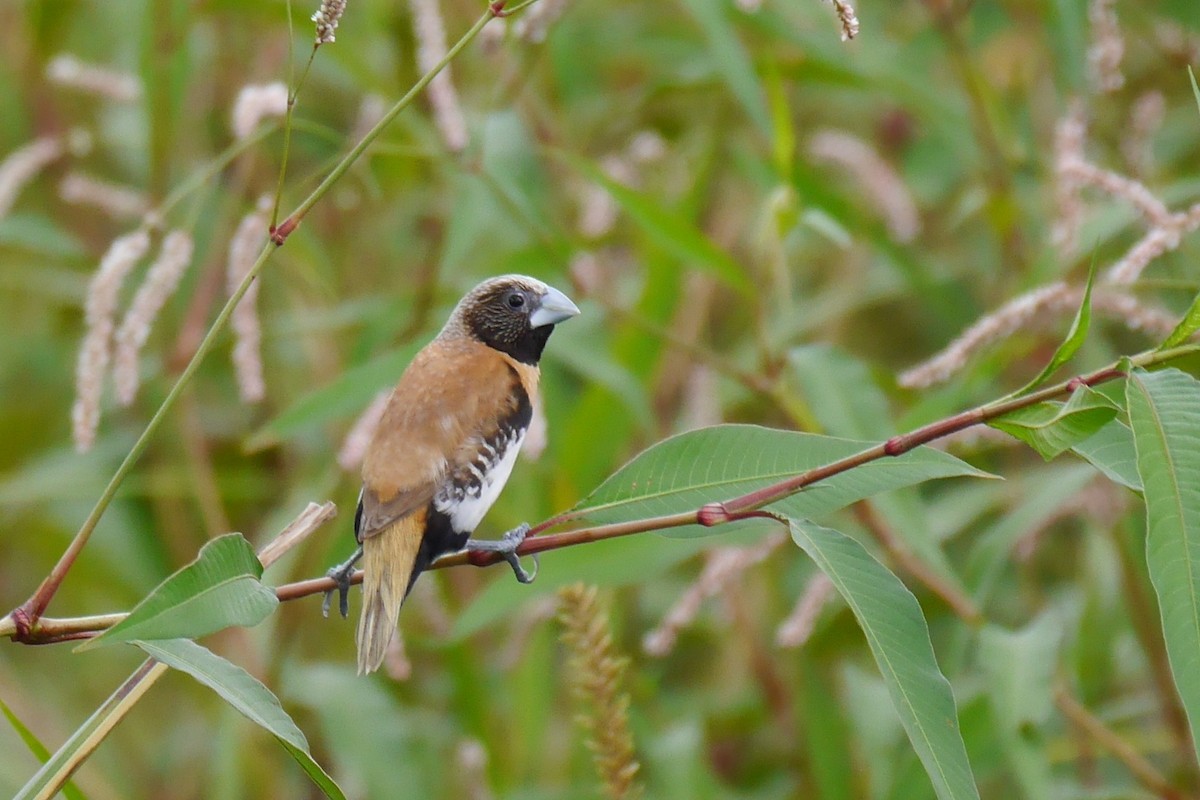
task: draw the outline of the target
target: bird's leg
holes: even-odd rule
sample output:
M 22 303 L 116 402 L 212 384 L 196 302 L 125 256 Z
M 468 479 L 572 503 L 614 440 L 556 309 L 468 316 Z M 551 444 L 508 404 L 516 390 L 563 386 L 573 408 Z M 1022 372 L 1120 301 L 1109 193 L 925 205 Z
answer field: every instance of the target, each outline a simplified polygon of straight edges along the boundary
M 348 616 L 348 595 L 355 566 L 364 554 L 361 544 L 348 560 L 328 570 L 326 576 L 333 579 L 336 583 L 336 589 L 339 594 L 339 612 L 344 619 Z M 330 589 L 325 592 L 322 607 L 323 616 L 328 616 L 334 589 Z
M 500 554 L 512 568 L 517 580 L 522 583 L 531 583 L 536 576 L 538 569 L 538 556 L 533 554 L 534 566 L 533 572 L 528 572 L 521 566 L 519 557 L 516 551 L 525 539 L 530 529 L 529 523 L 523 523 L 504 534 L 500 540 L 486 540 L 468 539 L 465 546 L 465 550 L 480 552 L 494 552 Z

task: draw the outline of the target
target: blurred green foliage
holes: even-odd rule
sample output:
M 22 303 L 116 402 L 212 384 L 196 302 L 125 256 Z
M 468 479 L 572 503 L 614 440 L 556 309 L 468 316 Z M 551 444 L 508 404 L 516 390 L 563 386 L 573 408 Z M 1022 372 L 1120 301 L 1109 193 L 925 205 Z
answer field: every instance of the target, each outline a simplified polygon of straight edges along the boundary
M 1026 290 L 1060 279 L 1081 287 L 1094 257 L 1102 274 L 1144 231 L 1122 201 L 1091 193 L 1078 254 L 1054 248 L 1054 128 L 1074 96 L 1086 102 L 1090 160 L 1143 181 L 1174 210 L 1200 195 L 1200 120 L 1184 66 L 1200 52 L 1195 0 L 1119 4 L 1126 86 L 1108 95 L 1089 89 L 1085 0 L 862 4 L 860 38 L 843 44 L 831 6 L 816 0 L 766 0 L 754 11 L 727 0 L 567 0 L 541 40 L 519 34 L 520 15 L 473 44 L 450 67 L 471 134 L 464 153 L 447 151 L 426 101 L 403 113 L 268 263 L 260 285 L 267 401 L 254 407 L 240 402 L 225 342 L 202 369 L 107 514 L 49 610 L 57 616 L 128 610 L 211 539 L 234 529 L 261 545 L 311 501 L 335 500 L 344 514 L 266 572 L 272 585 L 314 576 L 349 552 L 357 476 L 334 459 L 355 417 L 438 329 L 455 300 L 481 277 L 519 270 L 570 290 L 585 312 L 554 335 L 542 369 L 549 445 L 537 461 L 523 460 L 480 532 L 486 536 L 572 507 L 636 452 L 669 434 L 722 419 L 877 440 L 1008 393 L 1037 375 L 1070 325 L 1070 313 L 1046 317 L 985 351 L 943 386 L 901 389 L 894 375 L 942 348 L 980 315 Z M 611 587 L 612 629 L 628 656 L 633 731 L 648 798 L 921 798 L 934 796 L 850 608 L 830 600 L 802 648 L 777 647 L 774 635 L 817 571 L 789 544 L 726 585 L 660 658 L 641 644 L 702 570 L 707 549 L 761 541 L 767 523 L 706 540 L 641 535 L 545 554 L 538 583 L 518 587 L 503 570 L 453 569 L 424 577 L 401 617 L 411 677 L 353 675 L 353 623 L 321 619 L 317 597 L 284 604 L 263 625 L 213 635 L 204 644 L 257 676 L 281 697 L 319 761 L 353 797 L 595 797 L 598 785 L 573 717 L 547 597 L 569 574 Z M 96 446 L 82 456 L 71 447 L 70 414 L 88 278 L 109 242 L 135 224 L 60 198 L 59 181 L 76 169 L 162 199 L 231 144 L 230 112 L 242 86 L 289 78 L 287 5 L 232 2 L 0 2 L 0 155 L 40 137 L 86 131 L 91 149 L 59 158 L 24 188 L 0 226 L 0 437 L 0 607 L 20 604 L 52 566 L 179 371 L 192 319 L 210 320 L 219 306 L 228 241 L 241 216 L 276 185 L 283 137 L 277 130 L 186 199 L 165 222 L 193 231 L 197 255 L 142 353 L 143 389 L 131 409 L 107 400 Z M 1045 464 L 1033 450 L 983 439 L 954 452 L 1007 481 L 950 481 L 891 493 L 829 521 L 897 569 L 877 538 L 881 525 L 933 572 L 964 588 L 987 619 L 982 631 L 965 623 L 923 583 L 897 568 L 927 617 L 938 662 L 952 684 L 968 754 L 983 797 L 1138 797 L 1136 778 L 1067 723 L 1051 700 L 1060 681 L 1175 784 L 1195 792 L 1198 772 L 1170 679 L 1145 557 L 1144 509 L 1134 496 L 1070 454 Z M 313 788 L 285 751 L 195 681 L 168 674 L 75 777 L 87 798 L 310 797 Z M 353 0 L 332 44 L 321 47 L 297 105 L 284 210 L 296 206 L 348 147 L 365 97 L 399 98 L 419 76 L 409 4 Z M 0 645 L 0 698 L 52 752 L 142 659 L 130 648 L 24 647 Z M 808 147 L 822 129 L 844 130 L 869 143 L 912 193 L 922 226 L 902 243 L 864 186 Z M 46 66 L 61 52 L 138 75 L 145 90 L 138 103 L 118 103 L 48 82 Z M 1198 236 L 1156 261 L 1136 288 L 1138 299 L 1181 315 L 1197 289 Z M 1094 368 L 1156 340 L 1099 314 L 1071 369 Z M 38 767 L 17 729 L 0 724 L 0 794 L 15 792 Z M 1166 111 L 1142 165 L 1127 157 L 1137 99 L 1161 91 Z M 441 3 L 451 41 L 483 12 L 479 2 Z M 293 8 L 298 69 L 312 46 L 311 9 Z M 599 212 L 616 213 L 612 226 L 580 224 Z M 487 763 L 463 761 L 478 742 Z

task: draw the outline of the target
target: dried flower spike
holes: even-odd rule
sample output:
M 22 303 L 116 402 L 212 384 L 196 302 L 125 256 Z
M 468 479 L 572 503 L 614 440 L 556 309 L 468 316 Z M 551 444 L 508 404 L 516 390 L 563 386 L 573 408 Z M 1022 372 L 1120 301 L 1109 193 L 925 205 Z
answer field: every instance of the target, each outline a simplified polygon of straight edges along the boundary
M 567 5 L 565 0 L 541 0 L 526 10 L 514 20 L 512 28 L 514 33 L 518 38 L 531 43 L 538 44 L 545 40 L 550 27 L 562 14 Z
M 1064 298 L 1073 297 L 1071 288 L 1061 281 L 1029 292 L 1010 301 L 1000 308 L 980 319 L 937 355 L 901 374 L 898 378 L 899 385 L 909 388 L 923 388 L 943 382 L 964 367 L 971 356 L 989 344 L 1008 338 L 1040 314 L 1056 304 L 1064 302 Z
M 1099 91 L 1107 93 L 1120 89 L 1125 81 L 1120 65 L 1124 55 L 1125 46 L 1115 9 L 1115 0 L 1091 0 L 1088 10 L 1088 15 L 1091 28 L 1091 42 L 1087 56 L 1092 82 Z
M 845 0 L 829 0 L 833 5 L 840 22 L 842 30 L 841 40 L 846 41 L 855 38 L 859 32 L 859 22 L 856 16 L 853 6 Z
M 643 637 L 643 648 L 648 654 L 661 657 L 667 655 L 673 648 L 680 632 L 694 621 L 705 599 L 717 595 L 749 568 L 765 559 L 786 540 L 782 535 L 767 536 L 760 544 L 749 547 L 727 547 L 715 548 L 708 553 L 706 563 L 699 577 L 684 592 L 664 617 L 661 623 Z
M 816 159 L 842 166 L 855 178 L 883 215 L 890 233 L 898 242 L 909 242 L 919 233 L 921 225 L 915 201 L 900 176 L 873 148 L 859 138 L 843 131 L 823 130 L 814 134 L 809 143 L 809 152 Z
M 76 398 L 72 409 L 73 437 L 78 452 L 85 452 L 93 446 L 100 417 L 100 404 L 104 377 L 111 355 L 111 342 L 114 325 L 113 320 L 121 287 L 127 275 L 148 250 L 150 242 L 148 232 L 140 230 L 116 239 L 110 246 L 89 286 L 86 304 L 86 330 L 78 360 L 76 378 Z
M 428 86 L 428 96 L 434 112 L 435 122 L 448 149 L 452 152 L 461 152 L 468 144 L 467 125 L 456 90 L 452 81 L 450 68 L 447 64 L 433 79 Z M 417 62 L 420 69 L 425 72 L 431 71 L 440 63 L 447 53 L 445 27 L 438 4 L 439 0 L 410 0 L 415 34 L 418 43 L 417 52 Z
M 130 219 L 139 217 L 147 210 L 147 202 L 144 194 L 133 188 L 100 180 L 92 176 L 77 172 L 71 172 L 64 177 L 59 185 L 59 196 L 67 203 L 91 206 L 100 209 L 115 219 Z
M 248 403 L 260 402 L 265 396 L 265 385 L 261 356 L 261 329 L 257 308 L 258 282 L 254 281 L 247 290 L 233 311 L 230 322 L 235 341 L 232 357 L 241 398 Z M 242 219 L 230 242 L 227 269 L 227 289 L 232 294 L 252 268 L 267 236 L 268 218 L 272 203 L 270 196 L 262 196 L 255 210 Z
M 385 390 L 379 392 L 368 406 L 355 421 L 346 435 L 337 456 L 337 462 L 342 469 L 348 472 L 355 472 L 361 467 L 367 447 L 383 415 L 391 392 Z
M 10 153 L 0 164 L 0 219 L 7 215 L 21 190 L 44 168 L 63 154 L 63 145 L 57 138 L 42 137 Z
M 607 615 L 598 602 L 596 588 L 577 584 L 559 589 L 560 621 L 563 626 L 562 640 L 569 650 L 568 675 L 573 692 L 581 707 L 580 722 L 589 734 L 588 744 L 604 788 L 604 795 L 612 800 L 640 797 L 642 788 L 634 781 L 640 766 L 635 756 L 628 716 L 629 696 L 620 688 L 628 660 L 617 654 L 608 628 Z
M 138 356 L 148 337 L 154 321 L 166 301 L 174 292 L 192 258 L 193 244 L 191 236 L 183 231 L 175 230 L 165 236 L 159 256 L 149 269 L 143 282 L 135 295 L 115 336 L 115 351 L 113 371 L 117 400 L 121 405 L 129 406 L 135 398 L 139 383 Z
M 315 46 L 335 42 L 335 32 L 346 7 L 346 0 L 323 0 L 311 19 L 316 25 Z
M 1075 165 L 1083 161 L 1087 127 L 1085 106 L 1080 99 L 1074 98 L 1068 103 L 1066 115 L 1056 124 L 1054 140 L 1055 196 L 1056 216 L 1051 231 L 1051 241 L 1065 257 L 1072 255 L 1078 247 L 1078 239 L 1083 217 L 1084 207 L 1080 195 L 1081 183 L 1072 170 Z
M 778 627 L 776 633 L 776 644 L 783 648 L 792 648 L 799 647 L 806 643 L 811 636 L 820 613 L 824 606 L 835 595 L 835 588 L 831 579 L 825 573 L 817 573 L 807 583 L 792 612 Z
M 46 65 L 46 77 L 53 83 L 110 99 L 118 102 L 133 103 L 141 99 L 142 93 L 142 84 L 137 76 L 100 65 L 92 64 L 84 62 L 73 55 L 64 53 L 56 56 Z
M 267 84 L 251 84 L 243 87 L 236 98 L 231 115 L 231 127 L 236 139 L 243 139 L 251 134 L 264 119 L 283 116 L 287 112 L 288 96 L 288 89 L 281 81 Z

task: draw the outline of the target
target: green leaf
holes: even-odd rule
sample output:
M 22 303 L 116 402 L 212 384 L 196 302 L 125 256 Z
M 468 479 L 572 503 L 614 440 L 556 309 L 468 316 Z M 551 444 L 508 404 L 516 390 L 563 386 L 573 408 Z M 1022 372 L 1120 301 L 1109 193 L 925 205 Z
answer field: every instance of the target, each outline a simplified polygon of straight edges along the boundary
M 37 737 L 16 715 L 2 699 L 0 699 L 0 710 L 33 755 L 44 764 L 51 758 L 50 752 Z M 84 800 L 84 795 L 71 781 L 67 781 L 62 787 L 62 794 L 69 800 Z
M 585 160 L 563 153 L 563 158 L 576 169 L 608 191 L 616 202 L 656 245 L 687 264 L 709 272 L 743 293 L 751 294 L 752 287 L 741 267 L 731 256 L 714 243 L 701 231 L 680 215 L 664 207 L 659 199 L 652 198 L 614 180 L 603 171 Z
M 1117 416 L 1119 408 L 1108 398 L 1086 386 L 1081 386 L 1072 393 L 1067 403 L 1045 402 L 1013 411 L 988 423 L 992 427 L 1005 432 L 1030 445 L 1047 461 L 1094 435 Z
M 250 545 L 240 533 L 231 533 L 211 541 L 202 548 L 196 560 L 167 578 L 133 609 L 126 618 L 103 633 L 75 648 L 83 650 L 98 646 L 141 639 L 146 640 L 200 637 L 231 626 L 249 627 L 257 624 L 271 614 L 279 603 L 274 591 L 260 582 L 262 566 Z
M 730 499 L 871 448 L 874 443 L 746 425 L 721 425 L 684 433 L 667 439 L 642 452 L 605 481 L 570 512 L 570 518 L 585 518 L 601 524 L 683 512 L 713 501 Z M 788 513 L 809 517 L 831 512 L 871 495 L 937 478 L 960 476 L 991 477 L 949 454 L 927 448 L 918 448 L 900 456 L 877 459 L 819 482 L 789 499 Z M 684 535 L 704 535 L 716 532 L 713 528 L 687 526 Z
M 1137 468 L 1133 435 L 1130 429 L 1118 419 L 1114 419 L 1089 438 L 1073 446 L 1072 450 L 1114 482 L 1140 492 L 1143 487 Z
M 993 716 L 997 723 L 997 733 L 1006 756 L 1026 798 L 1033 800 L 1053 796 L 1052 777 L 1043 730 L 1054 708 L 1053 683 L 1062 633 L 1062 621 L 1053 613 L 1044 613 L 1021 631 L 1009 631 L 994 625 L 985 626 L 980 634 L 979 662 L 987 678 Z
M 1157 372 L 1133 371 L 1127 382 L 1127 403 L 1147 512 L 1147 563 L 1159 604 L 1170 664 L 1191 728 L 1193 742 L 1200 756 L 1200 382 L 1175 368 Z
M 961 734 L 952 689 L 937 665 L 926 621 L 916 599 L 898 578 L 873 558 L 861 544 L 841 533 L 810 522 L 781 516 L 780 521 L 788 525 L 793 539 L 827 575 L 852 610 L 872 652 L 904 728 L 940 799 L 979 798 Z
M 729 4 L 720 0 L 684 0 L 683 5 L 688 9 L 704 31 L 713 59 L 732 91 L 749 117 L 764 135 L 771 130 L 770 118 L 752 59 L 736 36 L 734 26 L 726 14 Z
M 1081 305 L 1077 311 L 1067 335 L 1043 370 L 1025 386 L 1014 394 L 1018 396 L 1029 393 L 1049 379 L 1057 370 L 1072 358 L 1085 341 L 1090 326 L 1091 316 L 1091 296 L 1097 269 L 1097 260 L 1093 257 L 1090 267 Z
M 306 738 L 269 689 L 242 668 L 192 641 L 184 639 L 133 642 L 154 659 L 175 669 L 186 673 L 215 691 L 228 703 L 253 722 L 272 734 L 304 770 L 325 796 L 337 800 L 345 800 L 345 795 L 335 782 L 311 756 Z
M 1179 322 L 1168 336 L 1156 350 L 1161 351 L 1173 348 L 1182 345 L 1200 329 L 1200 292 L 1194 298 L 1191 304 Z
M 300 397 L 276 417 L 250 436 L 245 445 L 247 450 L 253 452 L 294 436 L 299 432 L 316 428 L 331 421 L 352 418 L 362 412 L 377 393 L 394 383 L 414 356 L 419 345 L 415 343 L 385 354 L 346 371 L 333 381 Z

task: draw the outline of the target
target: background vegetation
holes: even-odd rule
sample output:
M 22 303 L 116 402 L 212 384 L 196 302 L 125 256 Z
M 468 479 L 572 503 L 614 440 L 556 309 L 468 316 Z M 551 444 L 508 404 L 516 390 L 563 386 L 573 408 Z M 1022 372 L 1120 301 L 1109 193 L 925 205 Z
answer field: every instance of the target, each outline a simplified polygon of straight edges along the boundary
M 484 276 L 519 270 L 568 290 L 585 312 L 554 335 L 544 365 L 546 450 L 522 463 L 482 529 L 486 536 L 569 509 L 635 453 L 673 433 L 720 422 L 746 422 L 876 442 L 1007 394 L 1037 375 L 1067 331 L 1091 263 L 1106 294 L 1070 374 L 1096 368 L 1159 343 L 1196 292 L 1199 239 L 1184 228 L 1132 287 L 1104 276 L 1158 222 L 1114 191 L 1083 190 L 1077 246 L 1053 237 L 1075 197 L 1055 130 L 1073 107 L 1087 123 L 1087 162 L 1141 181 L 1174 212 L 1200 196 L 1200 119 L 1185 67 L 1200 62 L 1200 23 L 1192 0 L 1118 4 L 1122 86 L 1103 86 L 1105 19 L 1082 0 L 864 3 L 859 38 L 844 43 L 833 7 L 815 0 L 540 1 L 521 15 L 492 23 L 450 66 L 468 137 L 461 149 L 425 96 L 399 116 L 264 266 L 259 288 L 265 399 L 242 401 L 224 333 L 109 508 L 50 609 L 58 617 L 128 610 L 217 535 L 238 530 L 261 546 L 311 502 L 335 501 L 342 513 L 267 571 L 271 586 L 318 575 L 348 553 L 357 474 L 336 459 L 357 417 L 437 329 L 460 294 Z M 404 650 L 379 677 L 353 675 L 353 622 L 321 618 L 317 597 L 282 604 L 262 625 L 219 632 L 204 643 L 265 682 L 306 734 L 314 756 L 352 797 L 588 797 L 602 792 L 576 714 L 554 591 L 581 579 L 604 590 L 575 604 L 607 616 L 606 669 L 622 657 L 637 774 L 648 798 L 921 798 L 935 795 L 852 612 L 818 581 L 814 564 L 765 521 L 704 537 L 644 534 L 544 553 L 535 584 L 519 587 L 505 569 L 449 569 L 424 577 L 402 616 Z M 311 10 L 277 3 L 63 2 L 0 4 L 0 154 L 47 136 L 63 143 L 0 215 L 0 544 L 0 607 L 22 604 L 54 564 L 176 378 L 223 300 L 227 251 L 240 219 L 276 187 L 285 142 L 276 118 L 224 170 L 214 161 L 235 142 L 230 115 L 243 86 L 289 79 L 289 35 L 298 75 L 312 47 Z M 819 520 L 858 539 L 914 591 L 954 695 L 975 781 L 985 798 L 1189 796 L 1200 789 L 1195 753 L 1169 670 L 1145 552 L 1145 508 L 1135 494 L 1071 453 L 1049 462 L 1002 434 L 951 442 L 952 452 L 1005 481 L 958 478 L 888 494 Z M 296 797 L 316 791 L 283 748 L 202 685 L 170 672 L 75 775 L 87 798 Z M 139 220 L 65 198 L 63 179 L 80 172 L 131 188 L 155 206 L 198 172 L 211 172 L 165 214 L 164 228 L 190 231 L 196 252 L 140 354 L 140 394 L 124 409 L 107 392 L 95 446 L 81 455 L 72 444 L 71 412 L 89 279 L 110 242 Z M 296 105 L 282 209 L 295 208 L 360 135 L 382 97 L 386 108 L 420 78 L 412 9 L 429 5 L 353 0 L 332 43 L 320 47 Z M 0 649 L 0 700 L 53 752 L 145 657 L 134 649 L 4 644 Z M 1038 307 L 934 387 L 903 387 L 896 378 L 1012 298 L 1061 279 L 1075 295 Z M 136 77 L 141 93 L 123 100 L 68 86 L 50 66 L 62 52 Z M 16 793 L 39 766 L 14 727 L 0 725 L 0 794 Z M 479 19 L 482 4 L 457 0 L 439 4 L 451 43 Z M 712 448 L 699 458 L 725 464 L 745 454 Z M 145 267 L 121 292 L 124 309 Z

